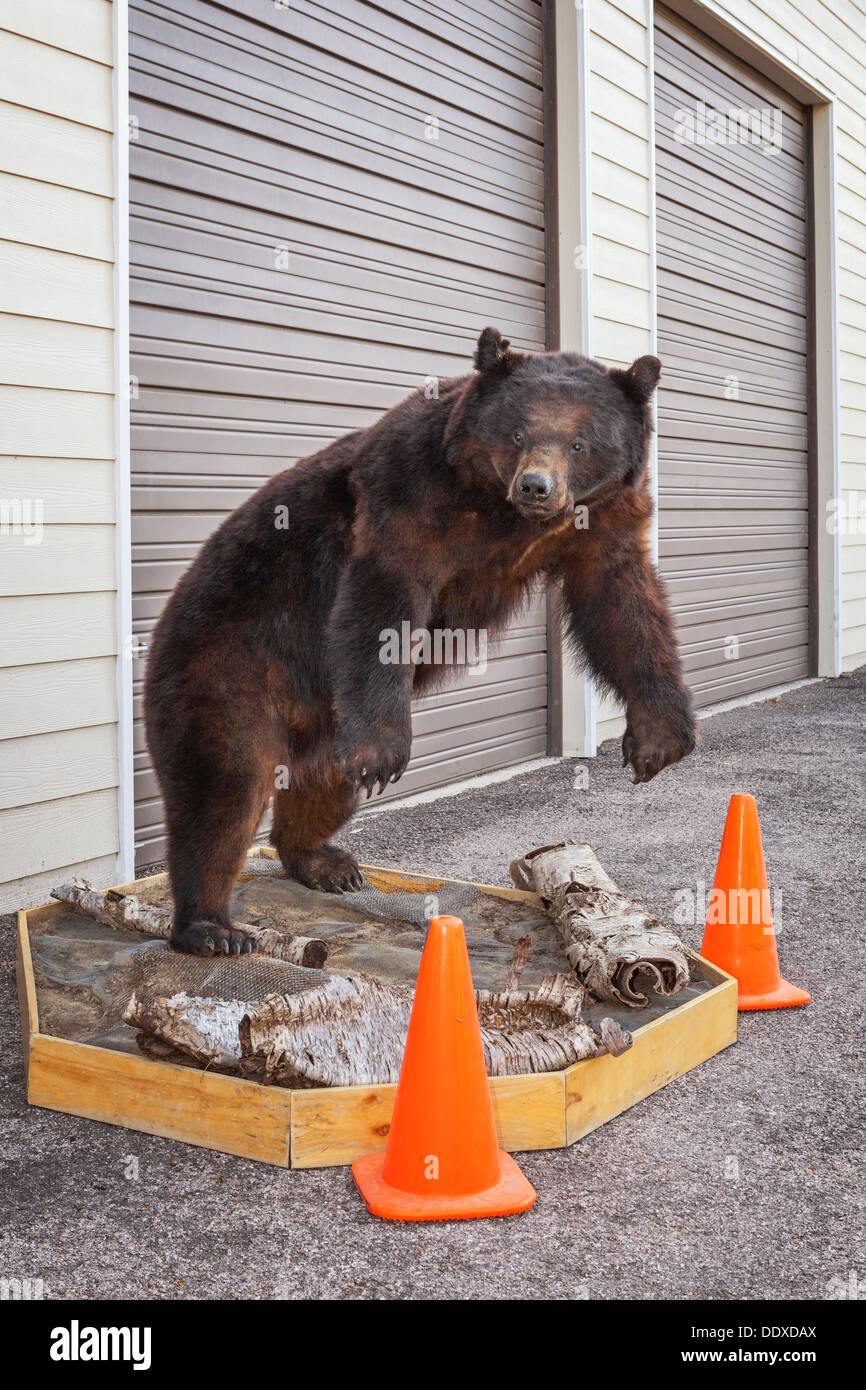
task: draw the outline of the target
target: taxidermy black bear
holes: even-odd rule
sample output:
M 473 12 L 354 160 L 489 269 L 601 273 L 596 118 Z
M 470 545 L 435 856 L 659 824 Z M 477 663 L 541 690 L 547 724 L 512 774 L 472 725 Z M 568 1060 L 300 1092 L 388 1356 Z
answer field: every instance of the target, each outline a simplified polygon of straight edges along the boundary
M 169 839 L 168 861 L 175 907 L 172 945 L 201 954 L 248 951 L 251 939 L 229 917 L 230 894 L 269 798 L 274 797 L 272 838 L 287 875 L 310 887 L 336 892 L 358 888 L 362 879 L 354 856 L 328 841 L 352 815 L 360 793 L 400 779 L 410 757 L 410 701 L 448 673 L 448 666 L 382 660 L 382 630 L 497 632 L 539 576 L 560 585 L 568 628 L 579 658 L 626 704 L 625 760 L 641 783 L 693 750 L 696 730 L 663 588 L 648 554 L 647 531 L 653 507 L 646 474 L 652 398 L 662 365 L 650 355 L 619 371 L 572 353 L 525 354 L 512 351 L 496 329 L 486 327 L 479 339 L 472 374 L 443 382 L 435 400 L 417 391 L 368 428 L 354 432 L 270 480 L 221 525 L 180 580 L 158 624 L 147 671 L 145 710 L 149 745 L 165 801 Z

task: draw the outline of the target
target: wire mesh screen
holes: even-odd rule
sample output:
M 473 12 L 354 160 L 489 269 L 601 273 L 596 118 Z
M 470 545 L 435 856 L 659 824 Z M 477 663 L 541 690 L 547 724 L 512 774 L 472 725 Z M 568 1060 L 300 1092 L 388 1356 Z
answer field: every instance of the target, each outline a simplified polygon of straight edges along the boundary
M 118 1006 L 125 1006 L 134 991 L 145 1000 L 185 993 L 189 996 L 250 1004 L 261 1003 L 270 993 L 295 994 L 322 983 L 327 977 L 322 971 L 309 969 L 264 956 L 223 956 L 207 958 L 178 954 L 162 943 L 149 943 L 129 953 L 122 969 L 105 980 L 106 991 Z

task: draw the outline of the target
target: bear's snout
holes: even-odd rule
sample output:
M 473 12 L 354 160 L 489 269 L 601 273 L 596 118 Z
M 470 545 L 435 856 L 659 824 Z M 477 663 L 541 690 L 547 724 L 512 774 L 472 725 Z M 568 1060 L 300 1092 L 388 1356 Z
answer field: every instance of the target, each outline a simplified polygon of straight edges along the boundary
M 549 498 L 554 488 L 553 479 L 546 473 L 538 470 L 525 472 L 518 481 L 516 491 L 517 496 L 524 502 L 537 503 L 545 501 Z
M 538 519 L 551 518 L 562 512 L 568 502 L 568 483 L 564 469 L 557 469 L 555 461 L 544 458 L 537 458 L 527 462 L 513 479 L 509 492 L 509 499 L 519 513 L 525 517 Z

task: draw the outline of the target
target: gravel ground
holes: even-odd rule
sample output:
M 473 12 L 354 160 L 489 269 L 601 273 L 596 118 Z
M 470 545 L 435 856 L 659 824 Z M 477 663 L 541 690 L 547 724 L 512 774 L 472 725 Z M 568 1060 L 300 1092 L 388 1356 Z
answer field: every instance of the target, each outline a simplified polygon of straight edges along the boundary
M 757 796 L 785 976 L 813 993 L 808 1008 L 741 1015 L 739 1043 L 566 1150 L 521 1155 L 521 1166 L 539 1192 L 535 1209 L 521 1218 L 424 1226 L 384 1224 L 368 1215 L 346 1169 L 289 1172 L 25 1105 L 15 990 L 12 918 L 3 919 L 0 1001 L 3 1028 L 0 1275 L 43 1279 L 46 1296 L 65 1298 L 569 1299 L 828 1298 L 837 1280 L 866 1279 L 862 1190 L 862 991 L 856 966 L 866 909 L 863 878 L 866 670 L 705 720 L 697 754 L 645 787 L 631 787 L 613 743 L 588 765 L 567 761 L 454 797 L 366 816 L 343 837 L 364 860 L 504 884 L 513 855 L 568 835 L 593 842 L 608 872 L 625 888 L 670 920 L 680 890 L 711 885 L 728 799 L 738 789 Z M 679 926 L 687 943 L 700 946 L 701 921 Z M 575 791 L 575 769 L 589 768 L 588 788 Z

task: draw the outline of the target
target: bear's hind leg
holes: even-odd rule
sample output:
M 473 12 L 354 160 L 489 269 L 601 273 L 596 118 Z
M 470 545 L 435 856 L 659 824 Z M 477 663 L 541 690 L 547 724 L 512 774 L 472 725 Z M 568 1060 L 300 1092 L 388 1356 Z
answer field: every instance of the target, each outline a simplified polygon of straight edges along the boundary
M 231 778 L 231 785 L 211 786 L 204 796 L 167 798 L 169 837 L 168 863 L 174 901 L 174 912 L 170 944 L 176 950 L 199 955 L 248 953 L 255 949 L 250 935 L 230 922 L 230 897 L 266 805 L 272 779 L 251 769 L 247 776 Z
M 271 843 L 277 850 L 287 876 L 313 889 L 337 893 L 358 890 L 363 884 L 363 877 L 356 860 L 350 852 L 326 842 L 352 815 L 358 800 L 357 791 L 334 769 L 320 777 L 296 782 L 290 788 L 276 792 L 274 803 Z

